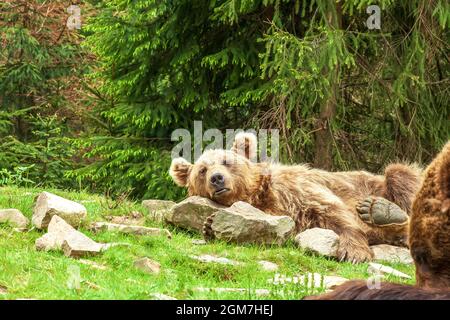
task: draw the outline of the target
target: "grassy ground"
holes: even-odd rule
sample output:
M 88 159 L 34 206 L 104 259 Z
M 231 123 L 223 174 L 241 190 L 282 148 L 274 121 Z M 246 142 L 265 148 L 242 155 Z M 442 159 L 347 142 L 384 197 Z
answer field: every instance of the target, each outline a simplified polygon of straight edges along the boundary
M 192 245 L 192 239 L 202 239 L 199 234 L 191 233 L 165 225 L 172 232 L 173 238 L 125 235 L 113 232 L 91 233 L 85 228 L 79 229 L 95 240 L 101 242 L 126 242 L 132 246 L 126 247 L 113 247 L 102 254 L 88 259 L 105 266 L 107 270 L 99 270 L 81 263 L 77 260 L 65 257 L 61 252 L 39 252 L 35 250 L 34 241 L 44 233 L 34 230 L 24 233 L 18 233 L 6 225 L 0 225 L 0 299 L 148 299 L 152 293 L 163 293 L 179 299 L 300 299 L 306 295 L 323 291 L 323 289 L 311 290 L 304 286 L 291 284 L 283 287 L 268 283 L 268 279 L 272 279 L 275 273 L 262 271 L 257 264 L 257 260 L 267 260 L 279 264 L 278 274 L 291 277 L 309 272 L 315 272 L 326 275 L 336 275 L 351 279 L 368 279 L 367 264 L 353 265 L 311 256 L 297 248 L 291 243 L 281 247 L 240 246 L 218 242 L 213 242 L 202 246 Z M 104 215 L 123 215 L 135 210 L 145 214 L 146 210 L 139 203 L 125 202 L 115 209 L 110 209 L 103 197 L 83 193 L 67 192 L 49 189 L 45 190 L 75 201 L 81 202 L 88 209 L 88 223 L 95 221 L 104 221 Z M 0 189 L 0 208 L 16 208 L 22 211 L 30 219 L 35 195 L 44 190 L 4 187 Z M 193 260 L 190 255 L 211 254 L 243 262 L 243 266 L 230 266 L 213 264 L 206 264 Z M 159 262 L 161 266 L 161 273 L 157 275 L 147 274 L 133 267 L 134 259 L 148 257 Z M 249 289 L 243 293 L 197 292 L 195 287 L 224 288 L 232 287 Z M 78 266 L 82 280 L 80 289 L 70 289 L 67 284 L 70 271 Z M 401 264 L 386 264 L 414 277 L 414 267 Z M 265 296 L 255 295 L 254 289 L 270 289 L 272 294 Z M 146 220 L 146 226 L 161 227 L 158 223 Z M 388 281 L 399 282 L 406 282 L 400 278 L 390 277 Z M 413 278 L 405 283 L 415 283 Z

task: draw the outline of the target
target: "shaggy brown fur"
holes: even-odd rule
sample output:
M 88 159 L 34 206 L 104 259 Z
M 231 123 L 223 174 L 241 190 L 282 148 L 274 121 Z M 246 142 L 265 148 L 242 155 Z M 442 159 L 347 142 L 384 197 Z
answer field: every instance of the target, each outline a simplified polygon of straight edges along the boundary
M 450 300 L 450 291 L 439 289 L 425 289 L 411 286 L 389 283 L 381 283 L 381 287 L 378 289 L 369 289 L 366 281 L 360 280 L 351 280 L 337 287 L 334 291 L 318 296 L 313 296 L 305 298 L 305 300 Z
M 416 286 L 383 283 L 380 290 L 368 289 L 366 281 L 350 281 L 336 288 L 333 292 L 315 297 L 308 297 L 308 299 L 327 300 L 380 299 L 450 299 L 450 140 L 440 153 L 425 171 L 425 178 L 422 186 L 415 198 L 412 209 L 412 216 L 410 222 L 410 236 L 409 240 L 411 251 L 416 267 Z
M 412 255 L 416 265 L 416 276 L 417 284 L 422 287 L 430 287 L 439 288 L 441 287 L 450 288 L 450 142 L 448 142 L 442 151 L 426 170 L 424 183 L 414 202 L 410 225 L 410 246 Z
M 319 227 L 333 230 L 340 236 L 339 259 L 355 262 L 370 260 L 373 256 L 368 244 L 387 243 L 397 243 L 399 238 L 405 238 L 407 234 L 407 224 L 379 226 L 367 224 L 361 220 L 356 209 L 357 203 L 370 196 L 379 196 L 393 201 L 403 209 L 409 212 L 413 195 L 420 184 L 420 170 L 413 166 L 398 164 L 388 166 L 385 171 L 385 176 L 376 175 L 363 171 L 339 172 L 329 172 L 311 168 L 305 165 L 290 166 L 272 163 L 254 163 L 248 159 L 255 159 L 256 145 L 256 137 L 251 134 L 237 134 L 232 150 L 207 150 L 193 165 L 180 157 L 173 160 L 170 170 L 170 174 L 178 185 L 187 187 L 190 195 L 196 195 L 206 197 L 224 205 L 230 205 L 237 201 L 245 201 L 269 214 L 291 216 L 296 222 L 297 232 L 314 227 Z M 223 180 L 220 189 L 212 182 L 218 174 Z

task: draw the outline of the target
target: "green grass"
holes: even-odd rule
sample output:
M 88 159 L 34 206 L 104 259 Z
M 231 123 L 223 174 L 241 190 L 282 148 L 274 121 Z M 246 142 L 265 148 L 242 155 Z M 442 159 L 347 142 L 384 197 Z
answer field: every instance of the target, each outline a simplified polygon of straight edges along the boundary
M 166 226 L 173 233 L 173 238 L 125 235 L 113 232 L 90 233 L 85 226 L 94 221 L 104 221 L 103 216 L 126 214 L 134 210 L 147 214 L 147 210 L 138 203 L 125 202 L 115 209 L 109 209 L 104 197 L 89 194 L 46 189 L 46 190 L 75 201 L 81 202 L 88 210 L 88 221 L 80 230 L 95 240 L 101 242 L 125 242 L 131 245 L 114 247 L 95 257 L 85 258 L 105 266 L 107 270 L 99 270 L 64 256 L 62 252 L 41 252 L 35 250 L 34 241 L 44 233 L 35 229 L 25 233 L 18 233 L 6 225 L 0 225 L 0 288 L 6 288 L 6 294 L 0 294 L 0 299 L 146 299 L 153 293 L 163 293 L 179 299 L 300 299 L 306 295 L 323 292 L 323 288 L 312 290 L 297 284 L 292 284 L 282 287 L 267 283 L 276 273 L 262 271 L 257 264 L 257 260 L 267 260 L 279 264 L 278 274 L 290 277 L 298 276 L 307 272 L 315 272 L 326 275 L 336 275 L 351 279 L 368 279 L 367 264 L 352 265 L 309 255 L 290 243 L 282 247 L 241 246 L 219 242 L 212 242 L 204 246 L 192 245 L 192 239 L 200 239 L 201 235 Z M 34 197 L 44 189 L 29 189 L 3 186 L 0 190 L 0 208 L 16 208 L 22 211 L 27 217 L 31 219 Z M 205 264 L 191 259 L 189 255 L 211 254 L 243 262 L 243 266 L 231 266 L 212 264 Z M 147 274 L 133 267 L 133 261 L 145 256 L 157 261 L 161 264 L 161 273 L 157 275 Z M 193 289 L 197 287 L 249 288 L 247 293 L 234 293 L 198 292 Z M 68 289 L 69 270 L 74 266 L 79 267 L 82 280 L 80 289 Z M 414 277 L 414 267 L 409 265 L 384 263 L 397 269 Z M 271 294 L 266 296 L 257 296 L 252 289 L 265 289 L 271 290 Z M 395 282 L 414 283 L 414 279 L 406 281 L 390 276 L 387 280 Z M 160 223 L 147 220 L 145 225 L 155 227 L 163 227 Z

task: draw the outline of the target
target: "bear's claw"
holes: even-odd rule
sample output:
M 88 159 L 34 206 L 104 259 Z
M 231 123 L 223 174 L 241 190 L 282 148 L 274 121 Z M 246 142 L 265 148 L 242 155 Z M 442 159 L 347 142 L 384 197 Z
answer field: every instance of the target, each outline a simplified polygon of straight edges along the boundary
M 380 197 L 369 197 L 358 203 L 356 209 L 359 214 L 361 219 L 367 223 L 373 224 L 381 226 L 391 224 L 402 224 L 408 222 L 408 216 L 406 212 L 402 210 L 399 206 L 392 202 L 384 198 Z
M 214 233 L 211 226 L 214 218 L 215 216 L 215 214 L 211 214 L 204 222 L 202 232 L 205 240 L 208 241 L 212 240 L 215 238 Z
M 349 262 L 353 264 L 367 262 L 372 260 L 373 256 L 371 249 L 367 246 L 352 246 L 349 242 L 348 245 L 342 244 L 339 247 L 337 253 L 337 257 L 340 262 L 345 261 Z

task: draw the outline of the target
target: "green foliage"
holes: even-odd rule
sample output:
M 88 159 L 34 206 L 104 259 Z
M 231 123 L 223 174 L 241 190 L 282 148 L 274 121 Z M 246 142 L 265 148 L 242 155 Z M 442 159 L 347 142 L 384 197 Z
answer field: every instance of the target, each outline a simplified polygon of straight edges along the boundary
M 251 128 L 279 129 L 281 138 L 281 159 L 285 162 L 312 162 L 327 169 L 337 170 L 362 168 L 377 172 L 390 161 L 401 160 L 428 162 L 450 136 L 449 79 L 449 47 L 450 5 L 444 0 L 423 1 L 303 0 L 176 0 L 172 1 L 136 0 L 87 1 L 82 4 L 83 28 L 79 33 L 60 33 L 63 2 L 8 0 L 1 4 L 0 99 L 0 166 L 12 173 L 17 168 L 36 164 L 29 171 L 30 179 L 57 186 L 84 188 L 115 193 L 131 192 L 132 197 L 179 199 L 184 196 L 183 191 L 175 186 L 168 175 L 170 152 L 174 144 L 170 139 L 171 132 L 178 128 L 192 129 L 194 120 L 203 120 L 203 128 Z M 381 30 L 369 30 L 366 25 L 368 5 L 378 4 L 381 9 Z M 59 5 L 59 11 L 47 10 L 54 5 Z M 81 36 L 85 39 L 82 46 L 78 45 Z M 32 15 L 37 9 L 42 11 L 40 15 Z
M 80 48 L 75 39 L 71 39 L 60 31 L 63 26 L 60 15 L 66 5 L 64 1 L 56 1 L 50 4 L 45 1 L 27 1 L 17 0 L 1 2 L 0 7 L 0 166 L 3 173 L 3 183 L 13 183 L 22 184 L 31 182 L 64 188 L 75 187 L 72 181 L 64 178 L 64 172 L 69 169 L 73 169 L 75 165 L 72 160 L 76 150 L 72 148 L 67 139 L 75 131 L 68 119 L 73 113 L 72 106 L 65 97 L 76 98 L 74 81 L 83 73 L 80 55 Z M 24 180 L 19 177 L 15 178 L 22 170 L 21 168 L 27 168 L 27 177 L 32 180 Z

